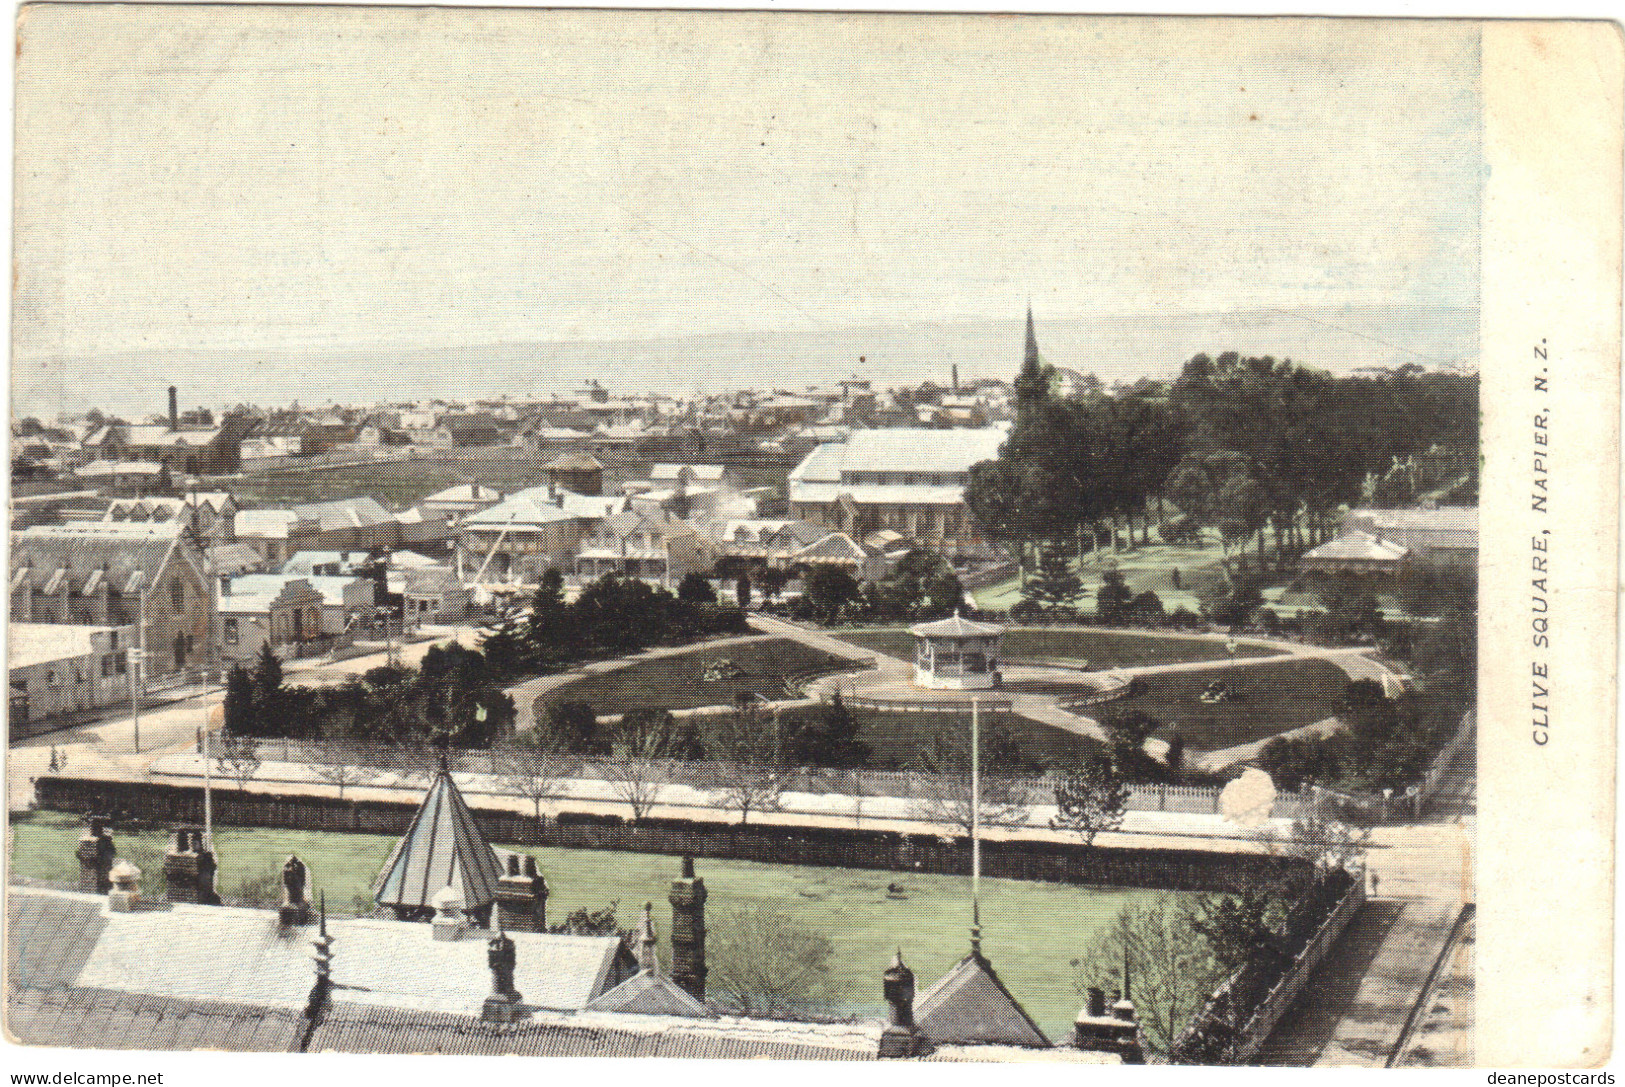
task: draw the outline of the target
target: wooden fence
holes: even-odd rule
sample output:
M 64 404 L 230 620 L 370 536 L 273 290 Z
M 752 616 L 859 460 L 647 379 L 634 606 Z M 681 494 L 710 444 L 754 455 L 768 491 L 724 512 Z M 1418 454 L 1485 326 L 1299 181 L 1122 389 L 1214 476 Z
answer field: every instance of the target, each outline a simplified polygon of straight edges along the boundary
M 313 765 L 352 765 L 424 778 L 438 769 L 441 753 L 430 745 L 386 745 L 280 739 L 256 740 L 255 752 L 260 761 Z M 781 771 L 782 791 L 848 797 L 886 797 L 927 802 L 942 795 L 946 778 L 959 783 L 965 776 L 912 770 L 881 770 L 792 767 Z M 539 754 L 521 751 L 453 750 L 446 752 L 447 765 L 454 773 L 490 775 L 501 790 L 503 783 L 525 778 L 559 781 L 603 779 L 603 759 L 581 756 Z M 1131 785 L 1127 811 L 1191 814 L 1218 814 L 1221 788 L 1151 783 Z M 738 780 L 738 765 L 725 760 L 662 760 L 651 760 L 645 776 L 652 784 L 688 786 L 700 790 L 722 790 Z M 1053 805 L 1057 779 L 1047 775 L 990 773 L 985 776 L 990 795 L 1010 796 L 1014 803 L 1031 807 Z M 1273 813 L 1276 818 L 1297 818 L 1314 810 L 1309 793 L 1278 795 Z M 520 795 L 511 785 L 506 795 Z
M 774 824 L 740 824 L 718 820 L 653 818 L 631 823 L 614 816 L 566 814 L 542 821 L 520 812 L 480 807 L 478 795 L 467 797 L 480 829 L 488 841 L 509 844 L 744 860 L 759 862 L 968 876 L 971 862 L 968 838 L 952 834 L 916 834 L 860 828 Z M 982 871 L 985 876 L 1021 880 L 1175 890 L 1237 892 L 1262 880 L 1276 880 L 1302 869 L 1304 862 L 1266 854 L 1141 847 L 1089 848 L 1077 843 L 999 839 L 982 841 Z M 415 801 L 340 800 L 326 796 L 269 794 L 218 785 L 213 791 L 214 825 L 391 835 L 404 833 L 418 808 Z M 48 810 L 109 815 L 114 829 L 201 823 L 202 786 L 44 776 L 35 780 L 36 804 Z

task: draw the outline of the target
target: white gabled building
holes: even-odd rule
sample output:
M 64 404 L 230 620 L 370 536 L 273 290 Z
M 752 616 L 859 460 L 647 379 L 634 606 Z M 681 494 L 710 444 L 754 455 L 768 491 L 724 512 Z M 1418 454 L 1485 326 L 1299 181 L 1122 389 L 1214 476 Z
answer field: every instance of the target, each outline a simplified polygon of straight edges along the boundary
M 900 428 L 854 431 L 844 443 L 819 445 L 789 474 L 790 517 L 813 521 L 861 539 L 876 531 L 891 530 L 948 556 L 986 555 L 992 548 L 981 536 L 963 500 L 972 465 L 996 458 L 1007 434 L 996 428 L 947 430 Z

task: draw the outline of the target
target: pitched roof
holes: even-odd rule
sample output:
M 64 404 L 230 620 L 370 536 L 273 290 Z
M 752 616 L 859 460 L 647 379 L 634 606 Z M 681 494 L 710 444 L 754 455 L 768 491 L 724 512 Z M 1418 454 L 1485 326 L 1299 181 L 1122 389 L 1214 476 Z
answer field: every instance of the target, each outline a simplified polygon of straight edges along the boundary
M 116 627 L 24 622 L 12 621 L 7 626 L 6 648 L 8 668 L 15 669 L 85 656 L 95 652 L 94 635 L 110 633 L 122 628 Z
M 662 1015 L 686 1018 L 714 1018 L 713 1013 L 702 1003 L 659 971 L 644 970 L 595 998 L 586 1006 L 585 1010 L 650 1015 Z
M 202 1000 L 190 1000 L 91 988 L 49 990 L 15 990 L 7 996 L 7 1026 L 23 1044 L 104 1050 L 283 1052 L 296 1050 L 304 1030 L 301 1013 L 290 1009 Z
M 375 898 L 381 906 L 420 908 L 430 906 L 434 894 L 446 886 L 456 886 L 468 911 L 492 904 L 502 869 L 448 771 L 439 771 L 406 833 L 396 844 L 374 887 Z
M 475 482 L 455 485 L 421 499 L 422 504 L 440 503 L 497 502 L 503 499 L 503 493 L 487 485 Z
M 151 587 L 172 551 L 181 551 L 182 525 L 172 522 L 71 522 L 61 525 L 37 525 L 12 535 L 10 566 L 13 575 L 26 566 L 28 580 L 40 590 L 62 570 L 66 569 L 71 591 L 80 591 L 91 576 L 105 570 L 104 578 L 117 593 L 132 592 L 142 584 Z M 132 586 L 132 580 L 139 571 L 141 579 Z
M 368 527 L 392 522 L 396 519 L 374 498 L 367 496 L 317 503 L 294 505 L 290 507 L 300 517 L 317 521 L 324 532 L 349 528 Z
M 466 516 L 461 523 L 462 528 L 489 529 L 538 527 L 577 519 L 581 514 L 557 503 L 556 495 L 544 486 L 518 492 L 502 502 Z
M 791 480 L 839 480 L 841 471 L 915 472 L 919 473 L 964 472 L 976 463 L 995 458 L 1007 435 L 997 428 L 942 430 L 923 428 L 884 428 L 854 431 L 843 443 L 828 443 L 813 450 L 791 474 Z
M 545 470 L 572 471 L 602 471 L 605 466 L 595 457 L 585 451 L 572 451 L 560 455 L 543 466 Z
M 921 637 L 993 637 L 1002 635 L 1004 627 L 994 624 L 980 623 L 964 619 L 956 611 L 952 617 L 914 625 L 909 628 L 911 634 Z
M 977 951 L 973 950 L 917 1000 L 915 1008 L 916 1024 L 934 1042 L 947 1043 L 1004 1045 L 1049 1048 L 1051 1043 L 999 979 L 989 962 Z
M 1340 562 L 1380 563 L 1398 563 L 1409 555 L 1409 550 L 1403 546 L 1383 540 L 1367 532 L 1353 531 L 1342 535 L 1305 553 L 1300 560 L 1305 563 Z

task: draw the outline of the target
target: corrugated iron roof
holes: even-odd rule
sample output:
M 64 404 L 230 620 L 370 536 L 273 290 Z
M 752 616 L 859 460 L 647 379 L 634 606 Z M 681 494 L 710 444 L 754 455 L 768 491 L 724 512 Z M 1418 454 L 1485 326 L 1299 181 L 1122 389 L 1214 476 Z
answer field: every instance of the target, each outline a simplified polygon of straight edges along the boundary
M 7 1023 L 13 1035 L 25 1044 L 94 1049 L 175 1051 L 200 1049 L 236 1052 L 276 1052 L 296 1050 L 302 1034 L 300 1014 L 291 1010 L 215 1002 L 184 1000 L 91 988 L 51 990 L 23 989 L 9 993 Z

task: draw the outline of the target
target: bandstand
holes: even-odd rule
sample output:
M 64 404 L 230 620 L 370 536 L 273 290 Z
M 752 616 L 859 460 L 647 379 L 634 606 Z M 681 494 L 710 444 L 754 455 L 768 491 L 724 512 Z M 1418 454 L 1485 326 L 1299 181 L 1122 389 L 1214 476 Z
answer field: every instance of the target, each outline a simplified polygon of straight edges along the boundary
M 1000 662 L 1003 628 L 993 624 L 979 623 L 964 619 L 956 612 L 951 618 L 916 625 L 909 628 L 916 641 L 915 683 L 923 688 L 944 690 L 967 690 L 992 688 L 1000 685 Z

